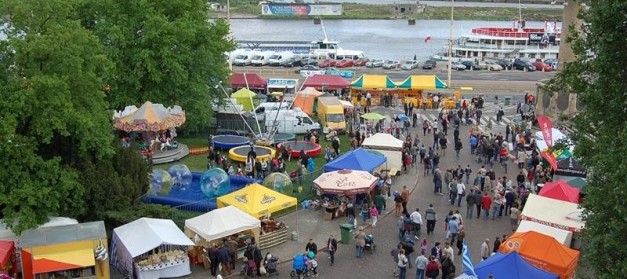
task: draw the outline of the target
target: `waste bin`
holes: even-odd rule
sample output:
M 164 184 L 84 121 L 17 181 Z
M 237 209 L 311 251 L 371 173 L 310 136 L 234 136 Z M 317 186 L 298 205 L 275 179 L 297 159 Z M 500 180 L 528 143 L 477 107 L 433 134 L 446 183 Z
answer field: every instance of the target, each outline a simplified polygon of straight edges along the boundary
M 508 104 L 509 106 L 512 98 L 512 96 L 505 96 L 505 103 L 506 107 Z
M 343 223 L 345 224 L 340 224 L 341 235 L 341 239 L 340 241 L 345 244 L 350 244 L 352 240 L 353 237 L 352 232 L 353 228 L 354 228 L 352 224 L 348 223 Z

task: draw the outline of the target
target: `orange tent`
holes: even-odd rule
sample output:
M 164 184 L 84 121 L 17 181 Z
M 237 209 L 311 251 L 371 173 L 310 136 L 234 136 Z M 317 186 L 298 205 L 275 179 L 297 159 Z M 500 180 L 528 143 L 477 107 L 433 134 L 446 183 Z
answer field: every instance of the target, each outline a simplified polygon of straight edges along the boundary
M 315 102 L 316 98 L 324 94 L 324 93 L 320 92 L 312 87 L 307 87 L 301 91 L 296 93 L 295 99 L 292 107 L 297 107 L 307 114 L 311 116 L 314 111 Z
M 577 266 L 580 252 L 569 248 L 563 245 L 550 236 L 533 231 L 521 233 L 515 233 L 499 246 L 499 252 L 506 253 L 517 251 L 526 261 L 535 266 L 546 271 L 559 275 L 561 279 L 572 278 Z

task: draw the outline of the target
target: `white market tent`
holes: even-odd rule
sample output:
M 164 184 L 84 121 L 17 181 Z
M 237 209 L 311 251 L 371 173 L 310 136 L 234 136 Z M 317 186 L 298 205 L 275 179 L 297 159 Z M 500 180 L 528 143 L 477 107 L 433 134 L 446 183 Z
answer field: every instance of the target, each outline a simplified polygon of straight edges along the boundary
M 164 245 L 183 246 L 193 246 L 194 244 L 176 225 L 172 220 L 165 219 L 141 218 L 132 222 L 116 228 L 113 231 L 111 250 L 111 261 L 118 269 L 130 272 L 133 266 L 133 258 L 144 254 Z
M 558 200 L 537 195 L 531 194 L 529 196 L 522 213 L 522 219 L 538 223 L 552 227 L 577 233 L 584 229 L 585 225 L 584 221 L 582 219 L 582 210 L 579 205 L 574 203 Z
M 402 161 L 402 151 L 404 142 L 394 137 L 393 135 L 385 133 L 377 133 L 363 140 L 362 146 L 364 149 L 373 150 L 377 151 L 384 155 L 387 159 L 387 169 L 396 169 L 401 170 L 403 162 Z
M 536 145 L 539 151 L 543 151 L 549 147 L 547 143 L 545 141 L 543 136 L 542 131 L 537 131 L 535 134 Z M 552 128 L 552 143 L 555 144 L 558 140 L 566 138 L 570 138 L 568 136 L 564 134 L 559 130 L 555 128 Z M 574 146 L 570 146 L 570 149 L 571 153 L 574 149 Z
M 214 240 L 218 240 L 236 233 L 251 230 L 254 234 L 256 243 L 259 243 L 259 236 L 261 221 L 255 218 L 236 207 L 232 206 L 228 206 L 213 210 L 197 217 L 185 220 L 185 232 L 188 237 L 193 237 L 197 234 L 205 242 L 200 245 L 208 246 L 208 243 Z
M 532 221 L 522 220 L 517 228 L 516 232 L 521 233 L 531 231 L 535 231 L 552 237 L 565 246 L 570 247 L 571 245 L 572 237 L 573 233 L 570 231 L 560 229 L 533 222 Z

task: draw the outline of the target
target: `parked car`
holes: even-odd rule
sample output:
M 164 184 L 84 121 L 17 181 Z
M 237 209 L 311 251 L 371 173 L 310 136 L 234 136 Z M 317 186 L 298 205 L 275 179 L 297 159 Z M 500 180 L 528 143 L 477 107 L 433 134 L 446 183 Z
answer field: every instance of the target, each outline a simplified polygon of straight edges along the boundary
M 301 61 L 301 65 L 303 66 L 310 65 L 317 66 L 318 62 L 316 59 L 310 58 L 303 58 Z
M 425 61 L 422 67 L 422 69 L 434 69 L 436 67 L 437 63 L 435 60 L 429 60 Z
M 295 57 L 290 57 L 292 58 L 289 58 L 284 61 L 283 62 L 281 66 L 286 67 L 299 67 L 303 65 L 302 62 L 304 60 L 299 59 Z
M 418 62 L 415 60 L 407 60 L 409 61 L 405 61 L 401 67 L 401 69 L 406 70 L 412 70 L 418 68 Z
M 480 70 L 483 68 L 473 61 L 464 61 L 460 63 L 466 66 L 466 70 Z
M 519 70 L 534 71 L 536 70 L 536 68 L 531 62 L 519 59 L 518 59 L 514 61 L 513 66 L 512 64 L 513 69 Z
M 513 69 L 513 63 L 511 61 L 502 59 L 500 59 L 494 62 L 499 65 L 504 69 L 509 70 Z
M 558 61 L 557 59 L 553 58 L 548 58 L 543 61 L 544 63 L 549 65 L 553 64 L 553 63 Z
M 325 59 L 325 60 L 318 62 L 318 64 L 317 66 L 321 68 L 335 67 L 336 66 L 338 61 L 333 59 Z
M 550 64 L 551 66 L 554 71 L 557 71 L 558 67 L 558 62 L 556 61 L 554 62 L 553 62 Z
M 400 62 L 396 60 L 389 60 L 385 61 L 382 67 L 385 69 L 395 69 L 400 68 Z
M 541 61 L 538 61 L 531 64 L 534 65 L 536 70 L 539 71 L 549 72 L 552 71 L 552 68 L 550 64 L 545 64 L 545 63 Z
M 336 67 L 341 68 L 345 68 L 354 66 L 354 61 L 351 59 L 344 59 L 339 61 L 338 61 L 335 66 Z
M 466 70 L 466 65 L 463 64 L 459 62 L 452 62 L 451 67 L 452 70 L 462 71 Z M 448 69 L 448 64 L 447 67 Z
M 366 67 L 370 68 L 381 67 L 383 66 L 384 62 L 384 60 L 382 59 L 372 59 L 366 63 Z
M 503 70 L 503 67 L 495 62 L 494 62 L 489 61 L 484 63 L 483 69 L 491 71 L 499 71 Z
M 353 64 L 353 66 L 358 67 L 366 66 L 366 65 L 369 61 L 369 59 L 367 58 L 360 58 L 356 60 L 355 60 Z

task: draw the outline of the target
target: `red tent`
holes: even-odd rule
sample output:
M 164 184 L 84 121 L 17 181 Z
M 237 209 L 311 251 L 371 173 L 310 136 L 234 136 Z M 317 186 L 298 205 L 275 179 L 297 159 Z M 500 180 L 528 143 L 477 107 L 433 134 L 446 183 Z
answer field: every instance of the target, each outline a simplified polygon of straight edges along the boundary
M 580 189 L 573 187 L 567 183 L 563 180 L 559 180 L 555 182 L 549 182 L 544 185 L 539 193 L 540 197 L 541 196 L 574 203 L 579 203 Z
M 254 73 L 234 73 L 229 79 L 229 83 L 232 89 L 238 89 L 243 88 L 254 89 L 260 89 L 265 91 L 267 86 L 267 82 L 265 79 Z
M 321 90 L 324 85 L 324 89 L 344 89 L 350 87 L 350 82 L 346 80 L 342 77 L 338 75 L 313 75 L 307 79 L 303 86 L 304 87 L 312 87 Z
M 13 256 L 15 252 L 15 246 L 13 241 L 0 241 L 0 269 L 2 269 L 6 268 L 8 263 L 11 261 L 11 265 L 13 269 L 8 272 L 14 273 L 17 269 L 17 267 L 13 261 L 15 259 L 11 257 Z

